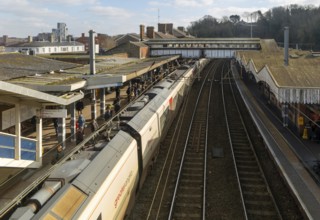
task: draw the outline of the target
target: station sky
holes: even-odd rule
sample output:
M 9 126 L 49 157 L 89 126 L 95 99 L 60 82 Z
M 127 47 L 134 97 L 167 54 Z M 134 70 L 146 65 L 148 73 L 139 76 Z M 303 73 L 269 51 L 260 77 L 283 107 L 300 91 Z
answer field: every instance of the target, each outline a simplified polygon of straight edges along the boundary
M 58 22 L 66 23 L 70 34 L 76 37 L 84 33 L 88 36 L 88 31 L 92 29 L 96 32 L 111 35 L 130 33 L 138 33 L 140 24 L 147 26 L 153 26 L 157 29 L 157 23 L 173 23 L 174 27 L 182 26 L 186 27 L 190 25 L 192 21 L 196 21 L 208 14 L 220 20 L 224 16 L 228 16 L 236 14 L 246 21 L 250 21 L 247 15 L 258 10 L 264 12 L 274 7 L 281 6 L 287 6 L 291 4 L 306 5 L 313 5 L 319 8 L 320 0 L 257 0 L 253 1 L 249 0 L 147 0 L 0 0 L 0 36 L 7 35 L 10 37 L 20 37 L 35 36 L 39 33 L 46 32 L 51 32 L 52 28 L 56 28 Z

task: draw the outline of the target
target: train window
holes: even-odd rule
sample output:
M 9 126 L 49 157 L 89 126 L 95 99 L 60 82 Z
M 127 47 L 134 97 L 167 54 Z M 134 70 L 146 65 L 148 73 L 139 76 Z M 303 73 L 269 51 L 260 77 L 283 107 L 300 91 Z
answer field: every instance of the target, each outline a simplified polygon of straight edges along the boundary
M 149 100 L 153 99 L 157 94 L 155 93 L 146 93 L 146 94 L 149 98 Z
M 155 86 L 152 88 L 156 88 L 163 89 L 165 87 L 159 86 Z

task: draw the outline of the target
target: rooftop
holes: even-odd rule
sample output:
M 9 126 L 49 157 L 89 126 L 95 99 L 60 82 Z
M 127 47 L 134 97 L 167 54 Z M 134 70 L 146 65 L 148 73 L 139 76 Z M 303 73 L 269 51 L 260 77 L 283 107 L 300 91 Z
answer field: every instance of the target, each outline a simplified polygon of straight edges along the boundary
M 243 51 L 237 52 L 244 64 L 251 60 L 258 74 L 264 67 L 268 68 L 271 76 L 276 82 L 279 87 L 289 87 L 304 88 L 308 87 L 319 88 L 320 86 L 320 71 L 320 57 L 312 56 L 312 52 L 289 49 L 289 65 L 287 66 L 284 65 L 284 49 L 277 46 L 276 42 L 273 40 L 261 40 L 260 43 L 261 47 L 261 51 Z
M 10 62 L 20 63 L 28 62 L 28 69 L 33 71 L 26 71 L 27 67 L 20 68 L 12 64 L 12 69 L 4 68 L 0 74 L 9 75 L 18 70 L 15 69 L 21 69 L 21 74 L 14 77 L 7 77 L 6 81 L 15 84 L 20 85 L 40 91 L 47 91 L 66 92 L 81 89 L 87 86 L 98 86 L 99 88 L 106 87 L 107 84 L 111 84 L 122 83 L 160 66 L 169 61 L 176 59 L 179 56 L 169 56 L 153 58 L 149 58 L 141 60 L 134 58 L 126 58 L 106 57 L 103 59 L 96 59 L 100 61 L 96 63 L 96 75 L 90 75 L 90 65 L 83 65 L 71 64 L 42 58 L 38 58 L 34 56 L 21 55 L 16 57 L 11 57 L 11 59 L 18 59 Z M 57 65 L 57 72 L 52 68 L 48 68 L 48 65 L 40 63 L 44 61 L 51 63 L 51 61 L 66 64 L 65 68 L 61 65 Z M 37 60 L 29 61 L 30 58 L 37 58 Z M 42 67 L 41 72 L 39 67 Z
M 77 64 L 63 62 L 49 59 L 45 59 L 37 56 L 24 55 L 19 53 L 0 53 L 0 81 L 8 80 L 21 77 L 34 76 L 52 71 L 58 71 L 62 69 L 74 68 L 80 65 Z

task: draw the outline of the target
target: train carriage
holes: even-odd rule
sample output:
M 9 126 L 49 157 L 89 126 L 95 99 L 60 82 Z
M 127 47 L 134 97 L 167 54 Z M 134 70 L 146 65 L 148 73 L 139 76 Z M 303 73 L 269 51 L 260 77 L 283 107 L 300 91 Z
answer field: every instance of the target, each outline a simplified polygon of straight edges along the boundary
M 137 145 L 135 140 L 129 135 L 121 130 L 119 132 L 108 144 L 94 159 L 82 173 L 70 184 L 68 184 L 53 197 L 42 209 L 38 214 L 34 216 L 34 219 L 123 219 L 130 199 L 134 199 L 135 190 L 138 178 Z
M 122 219 L 129 213 L 138 191 L 146 177 L 157 155 L 161 139 L 165 135 L 178 111 L 188 91 L 192 84 L 199 66 L 197 61 L 192 67 L 186 66 L 173 72 L 157 84 L 136 101 L 137 105 L 133 103 L 132 108 L 129 107 L 127 111 L 121 113 L 119 118 L 124 120 L 121 124 L 121 128 L 110 141 L 104 142 L 103 147 L 100 146 L 97 152 L 90 154 L 95 155 L 92 159 L 87 157 L 90 161 L 88 165 L 80 171 L 74 179 L 66 181 L 65 185 L 55 193 L 33 217 L 32 219 Z M 24 206 L 18 211 L 17 216 L 24 212 L 31 213 Z M 79 153 L 79 155 L 84 154 L 85 150 Z

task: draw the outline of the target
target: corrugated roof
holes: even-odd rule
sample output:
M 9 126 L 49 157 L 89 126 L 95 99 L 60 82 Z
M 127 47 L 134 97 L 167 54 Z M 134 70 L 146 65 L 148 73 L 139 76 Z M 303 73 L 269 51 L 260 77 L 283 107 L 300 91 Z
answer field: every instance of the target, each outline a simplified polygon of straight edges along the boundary
M 155 32 L 155 38 L 158 39 L 156 38 L 165 39 L 176 39 L 176 37 L 170 34 L 165 34 L 161 32 Z
M 139 47 L 149 47 L 147 45 L 142 42 L 130 42 L 130 43 Z
M 14 44 L 7 47 L 50 47 L 67 46 L 83 46 L 83 44 L 79 42 L 75 41 L 69 42 L 68 41 L 64 42 L 57 42 L 39 41 L 36 41 L 32 42 L 25 42 Z
M 287 66 L 284 65 L 284 52 L 283 48 L 279 48 L 274 40 L 261 40 L 261 51 L 244 51 L 238 52 L 244 59 L 247 63 L 251 59 L 256 68 L 256 72 L 259 73 L 266 66 L 268 67 L 272 76 L 280 87 L 320 87 L 320 57 L 313 57 L 310 52 L 294 50 L 289 50 L 290 57 L 294 57 L 289 59 L 289 65 Z
M 47 73 L 51 71 L 57 71 L 63 69 L 67 69 L 76 67 L 81 65 L 76 64 L 64 62 L 50 59 L 46 59 L 35 56 L 26 55 L 18 53 L 0 53 L 0 81 L 21 77 L 30 76 L 43 73 Z
M 48 73 L 48 69 L 45 74 L 30 75 L 23 77 L 8 80 L 8 82 L 25 86 L 26 87 L 42 91 L 72 91 L 90 86 L 92 83 L 97 84 L 101 87 L 105 87 L 110 83 L 110 79 L 119 79 L 119 77 L 124 77 L 116 83 L 122 83 L 158 67 L 179 57 L 180 56 L 165 56 L 163 57 L 149 58 L 141 60 L 137 59 L 108 58 L 100 62 L 96 62 L 96 75 L 90 75 L 90 65 L 80 66 L 63 71 L 63 73 L 58 72 L 52 73 Z M 36 61 L 33 65 L 37 65 Z

